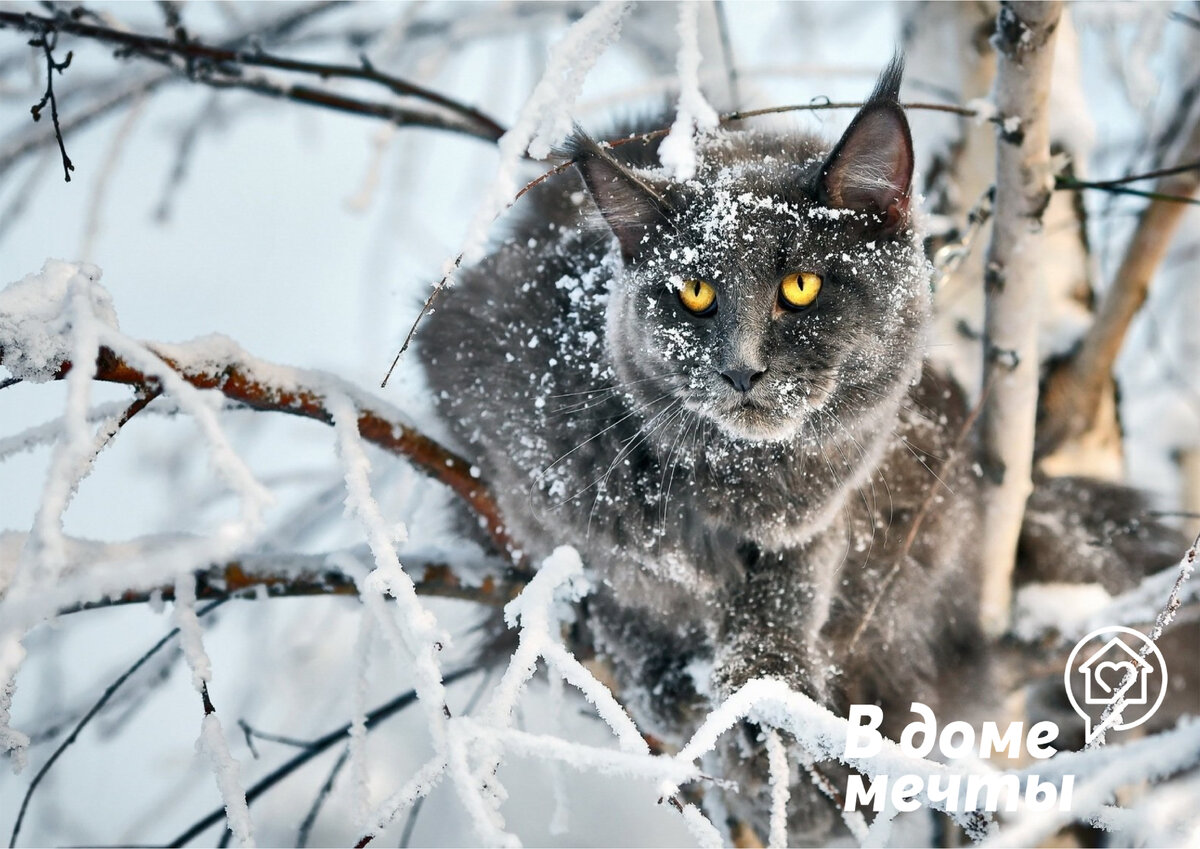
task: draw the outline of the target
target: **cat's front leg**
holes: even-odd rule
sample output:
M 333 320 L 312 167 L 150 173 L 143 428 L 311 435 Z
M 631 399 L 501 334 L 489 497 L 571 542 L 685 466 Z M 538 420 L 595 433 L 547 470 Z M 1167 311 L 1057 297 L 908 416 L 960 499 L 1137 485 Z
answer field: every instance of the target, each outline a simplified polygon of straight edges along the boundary
M 833 572 L 819 567 L 823 560 L 820 545 L 809 548 L 766 553 L 753 546 L 743 546 L 744 579 L 730 590 L 714 664 L 714 683 L 717 696 L 726 697 L 750 680 L 767 677 L 783 680 L 792 688 L 828 706 L 834 665 L 827 645 L 818 636 L 831 607 Z

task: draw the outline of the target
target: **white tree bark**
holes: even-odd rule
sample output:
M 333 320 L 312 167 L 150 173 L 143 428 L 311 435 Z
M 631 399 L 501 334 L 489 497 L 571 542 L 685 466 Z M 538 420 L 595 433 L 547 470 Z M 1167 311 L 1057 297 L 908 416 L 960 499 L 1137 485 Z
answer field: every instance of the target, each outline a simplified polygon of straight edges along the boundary
M 995 217 L 985 270 L 986 307 L 984 340 L 985 378 L 988 396 L 981 420 L 981 458 L 986 480 L 985 518 L 982 544 L 983 578 L 981 613 L 985 629 L 994 636 L 1005 631 L 1009 623 L 1012 572 L 1025 503 L 1030 491 L 1038 385 L 1037 309 L 1043 264 L 1041 223 L 1053 185 L 1050 159 L 1048 106 L 1055 35 L 1061 11 L 1061 2 L 1003 3 L 998 19 L 994 43 L 1000 53 L 994 98 L 999 112 Z

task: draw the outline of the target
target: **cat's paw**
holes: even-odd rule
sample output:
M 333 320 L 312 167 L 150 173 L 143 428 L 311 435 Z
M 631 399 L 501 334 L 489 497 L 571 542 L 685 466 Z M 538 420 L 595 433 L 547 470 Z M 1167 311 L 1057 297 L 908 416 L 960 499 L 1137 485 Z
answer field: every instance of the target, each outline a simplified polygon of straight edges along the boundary
M 722 702 L 749 681 L 767 678 L 782 681 L 792 689 L 805 695 L 822 704 L 828 702 L 829 663 L 820 650 L 772 635 L 771 637 L 744 637 L 730 641 L 718 651 L 714 664 L 713 679 L 714 693 Z

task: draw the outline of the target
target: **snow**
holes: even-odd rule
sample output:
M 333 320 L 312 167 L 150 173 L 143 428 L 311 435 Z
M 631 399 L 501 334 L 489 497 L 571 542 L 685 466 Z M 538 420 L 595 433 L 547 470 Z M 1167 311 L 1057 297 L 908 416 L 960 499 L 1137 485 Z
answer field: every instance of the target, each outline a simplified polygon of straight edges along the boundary
M 1113 599 L 1100 584 L 1079 584 L 1050 583 L 1030 585 L 1019 589 L 1015 598 L 1012 631 L 1020 640 L 1035 641 L 1045 633 L 1054 632 L 1068 634 L 1088 632 L 1083 626 L 1094 619 L 1098 612 L 1106 609 Z
M 443 614 L 434 602 L 414 603 L 408 595 L 400 560 L 411 568 L 416 552 L 444 551 L 451 562 L 458 556 L 456 548 L 403 548 L 400 516 L 420 539 L 443 532 L 422 527 L 421 519 L 435 514 L 443 502 L 381 462 L 375 474 L 369 470 L 369 453 L 350 424 L 352 412 L 343 405 L 337 438 L 345 466 L 340 470 L 323 466 L 329 447 L 318 427 L 301 429 L 301 439 L 279 439 L 279 427 L 257 425 L 269 417 L 231 414 L 216 393 L 190 392 L 176 385 L 141 416 L 156 412 L 180 413 L 182 436 L 153 429 L 143 441 L 142 432 L 115 440 L 124 450 L 126 441 L 136 445 L 137 478 L 131 473 L 120 479 L 129 489 L 107 493 L 113 478 L 104 478 L 107 454 L 92 478 L 91 465 L 101 448 L 106 451 L 116 418 L 127 408 L 129 400 L 109 401 L 116 396 L 113 387 L 87 387 L 88 352 L 110 340 L 127 346 L 123 355 L 155 370 L 165 368 L 164 360 L 219 369 L 224 362 L 244 363 L 257 376 L 281 388 L 317 384 L 361 409 L 364 400 L 400 419 L 400 414 L 365 395 L 349 382 L 301 370 L 270 367 L 253 359 L 226 337 L 208 337 L 181 345 L 144 345 L 121 336 L 111 298 L 89 265 L 47 262 L 39 274 L 32 274 L 0 292 L 0 344 L 12 375 L 34 384 L 52 379 L 60 364 L 69 359 L 78 366 L 73 379 L 56 388 L 20 387 L 3 396 L 6 414 L 13 422 L 0 434 L 0 459 L 10 463 L 0 477 L 12 504 L 41 504 L 39 483 L 51 494 L 35 528 L 0 529 L 0 593 L 11 594 L 0 603 L 0 671 L 22 670 L 21 677 L 0 677 L 0 749 L 14 748 L 11 762 L 19 766 L 31 731 L 43 730 L 44 707 L 52 703 L 67 714 L 81 702 L 71 690 L 82 682 L 69 664 L 46 648 L 60 645 L 56 640 L 93 631 L 100 616 L 116 624 L 81 657 L 87 668 L 119 661 L 143 631 L 132 627 L 127 634 L 124 624 L 134 621 L 140 610 L 75 617 L 41 629 L 63 607 L 117 592 L 172 585 L 200 564 L 303 538 L 311 549 L 328 552 L 330 546 L 353 546 L 339 551 L 336 562 L 357 573 L 365 593 L 374 595 L 362 608 L 340 598 L 321 610 L 335 609 L 329 618 L 353 627 L 329 635 L 311 669 L 319 685 L 295 674 L 295 665 L 266 669 L 261 660 L 247 661 L 244 672 L 218 642 L 246 637 L 231 615 L 226 637 L 208 632 L 210 659 L 196 629 L 188 660 L 194 662 L 193 678 L 210 678 L 214 667 L 231 691 L 236 679 L 244 697 L 218 705 L 227 725 L 247 698 L 302 725 L 315 713 L 321 728 L 334 718 L 322 710 L 334 700 L 328 680 L 320 677 L 332 668 L 347 672 L 344 702 L 337 702 L 338 722 L 350 720 L 352 755 L 341 787 L 349 801 L 344 821 L 378 829 L 447 781 L 453 787 L 429 803 L 459 816 L 445 816 L 444 823 L 469 822 L 476 835 L 441 825 L 436 840 L 477 840 L 476 816 L 482 812 L 485 830 L 495 842 L 512 842 L 521 825 L 547 820 L 579 831 L 591 823 L 602 798 L 577 775 L 622 776 L 622 784 L 653 802 L 660 785 L 707 781 L 695 761 L 650 757 L 633 738 L 636 730 L 618 703 L 584 668 L 576 667 L 561 647 L 560 627 L 571 620 L 574 602 L 587 590 L 587 576 L 574 569 L 568 553 L 556 586 L 513 611 L 513 626 L 527 632 L 527 651 L 513 672 L 512 710 L 498 722 L 484 712 L 446 719 L 440 709 L 445 696 L 425 673 L 420 677 L 423 713 L 391 739 L 396 748 L 388 749 L 379 728 L 368 737 L 363 726 L 367 703 L 409 669 L 405 658 L 430 657 L 438 673 L 449 667 L 450 643 L 440 652 L 430 647 L 433 635 L 444 636 L 463 621 Z M 345 171 L 317 168 L 312 173 L 332 173 L 328 181 L 291 181 L 299 216 L 257 205 L 270 195 L 256 178 L 277 179 L 273 169 L 300 174 L 287 137 L 264 144 L 260 133 L 246 135 L 260 150 L 258 157 L 232 156 L 224 140 L 212 137 L 228 179 L 201 180 L 192 218 L 181 204 L 178 223 L 169 231 L 145 230 L 141 185 L 120 192 L 122 172 L 113 173 L 112 215 L 103 215 L 107 236 L 94 241 L 96 256 L 105 258 L 106 278 L 120 297 L 121 319 L 127 328 L 165 338 L 187 338 L 218 325 L 257 350 L 288 362 L 317 363 L 364 380 L 373 375 L 377 351 L 370 344 L 390 332 L 391 306 L 404 303 L 415 291 L 412 280 L 425 280 L 427 270 L 455 245 L 464 208 L 490 196 L 474 155 L 450 143 L 426 157 L 427 148 L 409 145 L 408 137 L 391 129 L 377 133 L 370 124 L 344 132 L 325 120 L 304 125 L 303 145 L 332 144 L 339 157 L 354 154 L 354 142 L 369 140 L 373 191 L 380 197 L 397 163 L 419 162 L 423 171 L 436 175 L 436 186 L 418 196 L 418 227 L 401 227 L 391 199 L 371 203 L 364 192 L 362 218 L 351 228 L 308 239 L 298 222 L 310 218 L 324 229 L 330 216 L 313 216 L 311 209 L 333 209 L 346 192 Z M 1163 364 L 1192 362 L 1194 310 L 1183 309 L 1193 289 L 1188 263 L 1181 251 L 1172 270 L 1178 276 L 1177 290 L 1164 289 L 1157 280 L 1151 298 L 1165 320 L 1160 334 L 1149 324 L 1127 358 L 1136 365 L 1135 379 L 1122 380 L 1124 412 L 1134 412 L 1141 423 L 1138 453 L 1127 454 L 1127 463 L 1140 482 L 1158 488 L 1166 507 L 1177 497 L 1170 449 L 1195 445 L 1195 411 L 1188 409 L 1189 374 L 1168 376 Z M 1194 844 L 1200 837 L 1195 830 L 1196 779 L 1154 787 L 1122 808 L 1112 806 L 1113 788 L 1196 757 L 1195 733 L 1191 725 L 1128 749 L 1101 750 L 1078 758 L 1057 757 L 1052 761 L 1060 772 L 1075 770 L 1095 782 L 1086 799 L 1098 822 L 1117 831 L 1112 842 L 1129 845 Z M 823 26 L 808 40 L 814 53 L 799 81 L 794 70 L 765 70 L 760 58 L 783 55 L 795 45 L 796 18 L 817 15 L 812 9 L 742 10 L 733 5 L 735 53 L 743 61 L 743 81 L 762 105 L 801 100 L 842 86 L 849 98 L 862 88 L 864 74 L 851 69 L 851 79 L 842 81 L 847 62 L 875 69 L 871 50 L 880 39 L 866 36 L 851 41 Z M 1090 111 L 1078 87 L 1060 85 L 1057 78 L 1051 95 L 1070 94 L 1066 105 L 1056 99 L 1050 118 L 1056 128 L 1065 125 L 1075 146 L 1095 132 L 1099 150 L 1116 150 L 1094 172 L 1101 177 L 1125 172 L 1127 152 L 1145 128 L 1159 125 L 1151 105 L 1167 102 L 1179 81 L 1159 73 L 1158 58 L 1147 54 L 1157 47 L 1161 22 L 1146 24 L 1136 11 L 1081 7 L 1071 10 L 1094 18 L 1117 33 L 1104 45 L 1104 57 L 1123 56 L 1127 80 L 1134 79 L 1137 115 Z M 494 169 L 509 190 L 516 189 L 525 151 L 516 143 L 519 136 L 527 136 L 527 154 L 544 157 L 569 128 L 582 88 L 600 53 L 611 46 L 622 28 L 630 29 L 636 19 L 624 13 L 624 6 L 581 7 L 586 16 L 570 31 L 579 37 L 555 45 L 546 64 L 540 106 L 530 102 L 528 116 L 514 108 L 519 120 L 510 125 L 522 131 L 508 141 L 500 165 Z M 1023 637 L 1058 633 L 1061 639 L 1084 633 L 1094 625 L 1153 621 L 1181 572 L 1172 568 L 1146 580 L 1139 589 L 1108 599 L 1098 587 L 1029 587 L 1017 599 L 1018 629 Z M 518 105 L 469 87 L 481 79 L 504 95 L 506 79 L 520 79 L 518 64 L 535 65 L 525 53 L 545 53 L 528 35 L 537 20 L 522 20 L 513 36 L 504 27 L 506 14 L 482 10 L 478 16 L 449 15 L 446 36 L 431 39 L 444 56 L 462 57 L 462 71 L 453 80 L 448 73 L 434 85 L 462 85 L 468 99 L 499 111 Z M 678 38 L 676 78 L 681 91 L 673 134 L 663 162 L 676 176 L 686 176 L 704 105 L 697 70 L 713 77 L 721 74 L 711 57 L 700 66 L 699 11 L 652 9 L 659 32 L 637 33 L 664 56 L 667 71 Z M 99 198 L 82 203 L 78 194 L 59 195 L 59 186 L 28 192 L 28 203 L 46 208 L 51 226 L 36 224 L 9 232 L 2 254 L 11 280 L 36 267 L 47 254 L 62 255 L 77 228 L 71 215 L 85 207 L 100 208 Z M 276 452 L 288 461 L 293 473 L 325 492 L 328 480 L 343 473 L 353 522 L 329 521 L 320 499 L 288 513 L 304 533 L 270 535 L 263 473 Z M 835 742 L 839 726 L 821 713 L 757 683 L 758 693 L 747 716 L 776 722 L 788 734 L 793 726 L 808 730 L 802 741 L 789 739 L 787 757 L 801 763 L 809 755 L 801 742 L 826 752 L 819 742 L 824 729 Z M 239 765 L 231 757 L 216 715 L 204 719 L 197 748 L 212 764 L 237 840 L 247 843 L 254 838 L 240 789 Z M 462 803 L 472 812 L 469 819 L 459 814 L 459 793 L 472 801 L 496 750 L 503 754 L 502 779 L 520 799 L 520 766 L 508 762 L 519 755 L 553 765 L 552 796 L 538 797 L 536 805 L 506 801 L 497 781 L 482 795 L 482 806 Z M 72 824 L 55 824 L 52 814 L 69 798 L 78 819 L 107 828 L 119 820 L 108 811 L 102 819 L 92 815 L 103 807 L 102 787 L 85 796 L 64 782 L 46 795 L 51 801 L 31 841 L 76 842 Z M 149 749 L 158 760 L 150 770 L 131 774 L 144 781 L 148 771 L 157 779 L 161 763 L 175 756 L 163 738 L 143 734 L 145 723 L 130 723 L 124 732 L 121 717 L 102 730 L 123 748 L 120 763 L 109 761 L 104 765 L 114 784 L 128 781 L 124 762 Z M 108 514 L 87 503 L 90 487 L 104 493 L 93 498 L 122 513 L 144 512 L 146 501 L 162 496 L 135 492 L 132 484 L 152 480 L 180 489 L 146 522 L 163 521 L 171 533 L 111 531 Z M 514 718 L 541 696 L 525 672 L 546 671 L 552 704 L 561 698 L 563 722 L 539 726 L 534 734 L 512 728 Z M 1128 217 L 1102 206 L 1098 195 L 1087 195 L 1096 257 L 1120 250 L 1121 232 L 1108 224 Z M 1041 327 L 1040 350 L 1067 351 L 1084 326 L 1080 314 L 1060 315 L 1055 327 Z M 577 686 L 607 716 L 597 733 L 612 734 L 600 745 L 582 742 L 573 714 L 587 704 L 575 694 Z M 1084 74 L 1089 96 L 1109 98 L 1103 85 L 1117 71 L 1084 62 L 1077 69 L 1057 69 L 1063 55 L 1061 33 L 1055 74 Z M 1041 841 L 1057 826 L 1051 818 L 1036 823 L 1017 815 L 1006 827 L 1028 823 L 1025 831 L 998 830 L 997 844 Z M 695 806 L 683 805 L 681 819 L 697 844 L 720 845 L 723 836 Z M 857 813 L 856 839 L 874 844 L 902 841 L 888 814 L 877 818 L 868 832 Z M 188 450 L 210 449 L 221 476 L 214 486 L 201 469 L 177 470 Z M 497 187 L 490 212 L 464 243 L 477 249 L 485 242 L 495 216 L 512 197 Z M 498 73 L 478 61 L 472 39 L 482 33 L 504 54 Z M 399 53 L 414 46 L 403 36 L 424 12 L 406 12 L 388 23 Z M 280 816 L 265 805 L 254 811 L 262 842 L 287 832 L 267 830 Z M 740 15 L 752 14 L 757 22 L 787 23 L 755 42 Z M 609 86 L 608 102 L 628 105 L 631 79 L 621 78 Z M 359 305 L 333 279 L 351 281 L 358 275 L 368 303 Z M 1135 44 L 1125 53 L 1116 39 L 1130 34 L 1116 16 L 1139 22 Z M 303 790 L 280 788 L 279 808 L 296 812 Z M 264 613 L 256 619 L 280 617 L 290 602 L 249 602 Z M 156 159 L 143 157 L 144 147 L 131 154 L 138 180 L 153 169 Z M 288 705 L 279 694 L 314 686 L 309 704 Z M 635 76 L 633 51 L 620 52 L 617 75 Z M 67 137 L 88 162 L 86 146 L 105 131 Z M 214 205 L 241 191 L 239 209 L 212 216 Z M 280 632 L 289 652 L 301 656 L 295 625 Z M 74 750 L 86 773 L 107 754 Z M 973 101 L 983 122 L 999 117 L 989 101 Z M 402 395 L 399 404 L 412 411 L 423 401 L 420 390 Z M 531 13 L 557 26 L 564 14 L 556 7 Z M 692 751 L 721 744 L 709 726 Z M 1181 599 L 1188 605 L 1198 597 L 1194 580 L 1181 586 Z M 422 750 L 407 752 L 411 742 L 439 741 L 431 757 Z M 21 684 L 18 706 L 25 712 L 8 725 L 15 686 Z M 333 203 L 323 203 L 317 182 L 328 182 L 336 196 Z M 423 70 L 435 66 L 433 51 L 412 58 Z M 384 784 L 373 799 L 368 788 L 368 771 Z M 1076 165 L 1094 165 L 1088 152 L 1076 149 Z M 570 822 L 561 822 L 568 792 L 573 795 Z M 177 115 L 156 118 L 169 134 Z M 312 606 L 296 619 L 302 627 L 316 621 L 310 618 Z M 375 227 L 374 245 L 355 237 Z M 748 705 L 747 699 L 737 694 L 734 715 Z M 4 808 L 19 794 L 0 791 Z M 188 691 L 187 710 L 197 710 L 198 699 Z M 94 541 L 66 535 L 69 530 L 97 537 Z M 384 646 L 371 664 L 369 645 Z M 1092 127 L 1091 115 L 1104 114 L 1107 120 Z M 246 221 L 271 221 L 270 227 L 247 226 Z M 186 618 L 186 604 L 177 606 L 173 615 Z M 385 151 L 385 138 L 397 137 L 397 145 Z M 363 327 L 356 327 L 354 309 L 361 309 Z M 778 741 L 780 731 L 767 731 L 765 739 Z M 362 565 L 374 558 L 375 577 Z M 35 766 L 41 751 L 35 745 L 30 754 Z M 190 745 L 194 726 L 180 735 Z M 1144 455 L 1162 455 L 1155 463 L 1143 462 Z M 394 67 L 407 74 L 408 57 Z M 604 841 L 608 835 L 587 832 L 587 837 Z M 623 39 L 613 50 L 624 50 L 632 39 Z M 23 668 L 27 647 L 34 662 Z M 57 416 L 43 404 L 60 404 Z M 73 315 L 84 317 L 83 327 L 71 321 Z M 187 674 L 174 676 L 185 689 Z M 1047 276 L 1059 277 L 1057 261 Z M 850 20 L 843 10 L 828 15 Z M 355 371 L 366 361 L 368 376 Z M 287 560 L 286 551 L 275 563 L 302 562 Z M 939 83 L 947 82 L 936 75 L 923 77 Z M 700 668 L 699 680 L 708 680 L 707 670 Z M 109 647 L 118 654 L 110 657 L 101 653 Z M 35 463 L 50 463 L 49 474 Z M 284 295 L 271 284 L 287 285 Z M 1148 381 L 1158 394 L 1146 393 Z M 203 790 L 212 793 L 206 775 Z M 220 250 L 206 250 L 203 246 L 220 245 Z
M 769 777 L 771 789 L 771 808 L 768 845 L 773 849 L 785 849 L 788 845 L 787 823 L 788 817 L 787 813 L 790 794 L 790 779 L 787 752 L 776 729 L 770 728 L 764 732 L 768 761 Z
M 588 73 L 603 52 L 618 36 L 621 23 L 631 6 L 629 2 L 598 3 L 569 28 L 566 34 L 551 48 L 542 77 L 525 102 L 518 117 L 498 143 L 500 158 L 495 175 L 470 225 L 459 253 L 468 265 L 482 258 L 489 231 L 496 217 L 510 206 L 518 190 L 517 171 L 526 153 L 536 158 L 548 156 L 552 146 L 564 140 L 572 128 L 570 111 Z M 443 268 L 443 276 L 458 264 L 450 260 Z
M 96 267 L 86 263 L 71 263 L 48 258 L 39 273 L 30 274 L 0 290 L 0 349 L 3 353 L 4 365 L 14 377 L 33 382 L 45 382 L 53 379 L 62 363 L 71 359 L 74 352 L 69 333 L 75 315 L 79 314 L 82 307 L 99 322 L 116 329 L 117 318 L 110 293 L 98 283 L 102 272 Z
M 677 61 L 680 90 L 676 116 L 669 133 L 662 141 L 659 148 L 659 156 L 663 165 L 677 181 L 690 180 L 696 173 L 697 159 L 694 134 L 713 129 L 718 125 L 719 116 L 705 98 L 700 88 L 699 71 L 702 60 L 699 46 L 698 17 L 700 6 L 695 3 L 680 3 L 678 29 L 680 44 Z

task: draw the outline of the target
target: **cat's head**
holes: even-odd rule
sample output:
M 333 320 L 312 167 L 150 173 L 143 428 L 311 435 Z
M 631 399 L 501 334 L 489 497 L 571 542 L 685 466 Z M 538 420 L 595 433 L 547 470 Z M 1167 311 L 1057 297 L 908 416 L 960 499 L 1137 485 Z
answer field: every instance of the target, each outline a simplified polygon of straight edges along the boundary
M 634 166 L 635 157 L 578 137 L 573 151 L 593 201 L 617 240 L 624 262 L 609 294 L 607 342 L 620 379 L 639 400 L 673 398 L 738 441 L 777 442 L 874 427 L 894 412 L 922 359 L 929 298 L 927 265 L 911 224 L 912 143 L 905 115 L 897 100 L 902 65 L 897 60 L 885 71 L 871 97 L 833 148 L 810 136 L 721 131 L 698 141 L 699 166 L 695 178 L 681 183 L 656 170 Z

